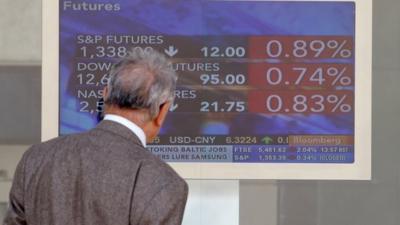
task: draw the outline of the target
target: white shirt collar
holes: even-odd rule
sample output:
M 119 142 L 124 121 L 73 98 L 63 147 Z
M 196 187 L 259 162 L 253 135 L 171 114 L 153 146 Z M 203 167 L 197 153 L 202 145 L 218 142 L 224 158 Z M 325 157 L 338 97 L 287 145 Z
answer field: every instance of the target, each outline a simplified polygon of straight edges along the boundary
M 125 118 L 117 115 L 111 114 L 106 114 L 104 118 L 104 120 L 107 120 L 116 122 L 125 126 L 131 130 L 139 139 L 143 145 L 145 148 L 146 146 L 146 137 L 144 131 L 138 126 L 136 124 Z

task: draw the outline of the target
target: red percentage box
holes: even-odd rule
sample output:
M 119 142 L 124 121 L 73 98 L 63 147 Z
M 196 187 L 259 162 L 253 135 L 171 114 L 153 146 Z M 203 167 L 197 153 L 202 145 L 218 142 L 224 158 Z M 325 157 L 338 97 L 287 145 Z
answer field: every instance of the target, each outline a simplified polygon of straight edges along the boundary
M 249 83 L 253 86 L 259 87 L 276 88 L 283 89 L 281 88 L 300 87 L 313 87 L 334 88 L 338 86 L 349 87 L 354 86 L 354 65 L 350 64 L 278 64 L 256 63 L 250 63 L 248 69 Z
M 248 95 L 248 112 L 272 114 L 281 114 L 304 113 L 332 114 L 353 113 L 354 103 L 354 93 L 351 91 L 300 91 L 275 91 L 270 90 L 266 91 L 251 91 Z
M 278 59 L 290 61 L 296 59 L 351 59 L 354 55 L 354 44 L 353 37 L 349 36 L 255 36 L 249 38 L 249 58 L 256 59 Z

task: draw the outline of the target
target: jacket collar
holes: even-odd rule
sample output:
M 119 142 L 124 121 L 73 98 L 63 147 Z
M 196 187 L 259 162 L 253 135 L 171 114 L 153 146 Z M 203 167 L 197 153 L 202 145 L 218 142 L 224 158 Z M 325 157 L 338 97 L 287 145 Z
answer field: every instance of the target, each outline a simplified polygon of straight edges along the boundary
M 108 120 L 103 120 L 93 129 L 96 130 L 101 130 L 109 132 L 122 137 L 128 140 L 133 142 L 137 145 L 144 147 L 139 138 L 130 130 L 125 126 L 116 122 Z

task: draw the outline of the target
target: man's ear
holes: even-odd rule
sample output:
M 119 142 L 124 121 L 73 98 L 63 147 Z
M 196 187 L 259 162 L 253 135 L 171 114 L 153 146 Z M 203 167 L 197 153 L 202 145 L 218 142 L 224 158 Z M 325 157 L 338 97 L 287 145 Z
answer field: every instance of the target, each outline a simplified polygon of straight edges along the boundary
M 158 127 L 162 127 L 161 126 L 163 123 L 166 117 L 168 112 L 169 112 L 169 109 L 171 105 L 171 102 L 168 101 L 168 102 L 163 103 L 160 107 L 159 113 L 155 119 L 155 122 Z

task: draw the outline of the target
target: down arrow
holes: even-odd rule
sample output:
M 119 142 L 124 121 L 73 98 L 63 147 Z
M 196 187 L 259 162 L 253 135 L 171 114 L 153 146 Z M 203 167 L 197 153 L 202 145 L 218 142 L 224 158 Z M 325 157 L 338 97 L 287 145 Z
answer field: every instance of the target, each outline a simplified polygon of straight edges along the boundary
M 164 51 L 167 55 L 171 57 L 175 56 L 178 52 L 178 48 L 177 50 L 174 46 L 169 46 L 168 49 L 164 49 Z

